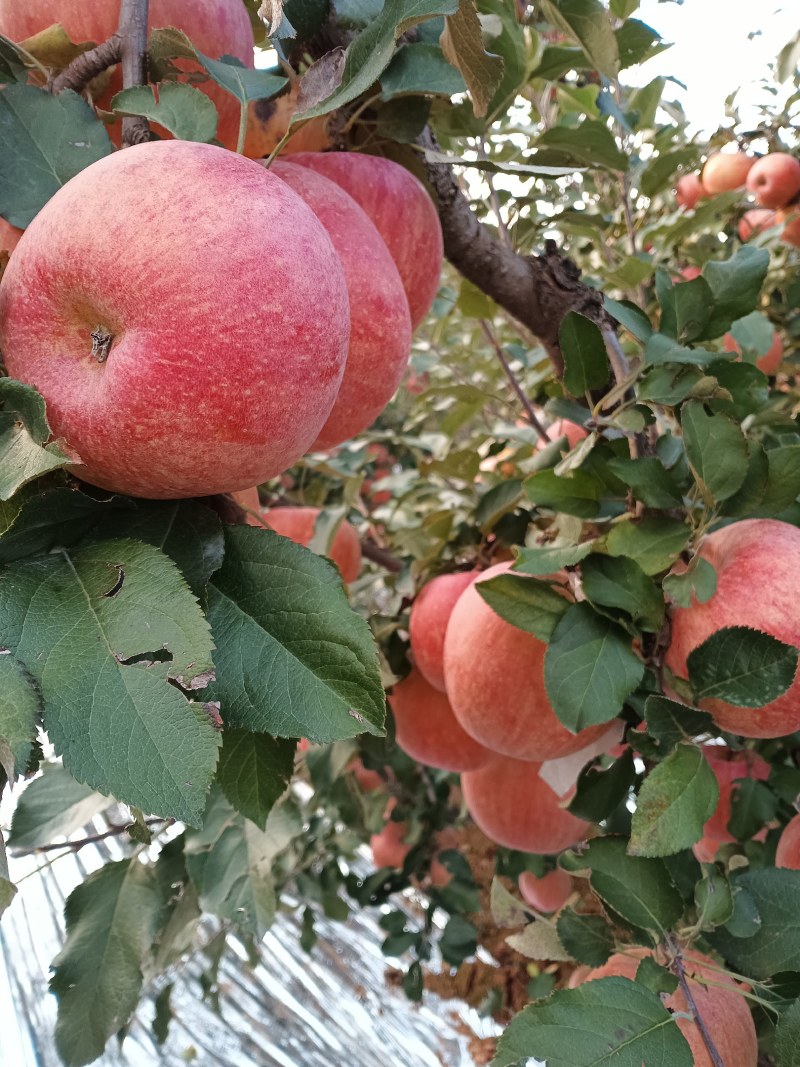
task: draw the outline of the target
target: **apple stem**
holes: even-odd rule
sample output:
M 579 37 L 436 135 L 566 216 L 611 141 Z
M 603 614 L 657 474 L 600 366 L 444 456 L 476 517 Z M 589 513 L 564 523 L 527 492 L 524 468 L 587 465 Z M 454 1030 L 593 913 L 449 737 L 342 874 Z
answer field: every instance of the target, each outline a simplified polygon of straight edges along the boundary
M 121 40 L 121 52 L 123 83 L 123 89 L 147 84 L 148 54 L 147 56 L 149 0 L 122 0 L 117 33 Z M 147 120 L 140 116 L 124 116 L 122 122 L 122 147 L 127 147 L 150 140 L 150 130 Z

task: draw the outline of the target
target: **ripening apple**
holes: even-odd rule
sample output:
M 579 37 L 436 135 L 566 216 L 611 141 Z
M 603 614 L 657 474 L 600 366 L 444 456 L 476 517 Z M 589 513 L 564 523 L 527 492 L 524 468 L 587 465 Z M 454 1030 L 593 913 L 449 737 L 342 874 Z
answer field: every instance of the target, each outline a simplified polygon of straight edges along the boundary
M 779 839 L 776 852 L 775 867 L 800 870 L 800 814 L 793 817 L 784 828 Z
M 430 685 L 445 692 L 444 670 L 444 643 L 447 626 L 453 609 L 461 594 L 480 574 L 476 569 L 435 577 L 425 585 L 415 599 L 410 612 L 409 631 L 411 650 L 417 668 Z
M 751 750 L 733 751 L 726 746 L 706 744 L 701 750 L 717 780 L 719 791 L 719 799 L 714 813 L 704 825 L 703 836 L 693 847 L 694 854 L 700 862 L 712 862 L 720 846 L 736 840 L 728 829 L 732 807 L 732 802 L 737 780 L 748 778 L 765 782 L 770 775 L 771 765 Z
M 539 912 L 550 913 L 557 911 L 562 908 L 573 892 L 573 884 L 571 876 L 559 868 L 554 868 L 538 878 L 532 871 L 523 871 L 518 878 L 518 887 L 525 902 Z
M 688 985 L 693 1000 L 724 1067 L 757 1067 L 759 1052 L 754 1021 L 740 986 L 719 968 L 713 959 L 692 949 L 682 953 Z M 664 999 L 665 1006 L 672 1012 L 681 1013 L 675 1020 L 691 1049 L 694 1067 L 715 1067 L 700 1028 L 694 1020 L 684 992 L 679 988 Z M 606 977 L 619 976 L 633 981 L 642 958 L 655 955 L 652 950 L 634 947 L 623 953 L 616 953 L 602 966 L 591 971 L 583 980 L 590 981 Z M 657 954 L 656 959 L 663 964 L 664 960 Z
M 773 342 L 767 352 L 757 358 L 756 363 L 759 370 L 768 375 L 773 375 L 782 362 L 784 349 L 780 334 L 776 330 L 773 335 Z M 741 348 L 731 333 L 725 333 L 723 341 L 726 351 L 737 352 L 741 357 Z
M 394 687 L 388 699 L 395 719 L 397 745 L 407 754 L 422 764 L 444 770 L 458 772 L 473 770 L 489 762 L 495 754 L 472 738 L 457 721 L 446 694 L 430 685 L 417 668 L 413 668 L 408 676 Z
M 173 27 L 184 32 L 199 51 L 214 59 L 227 55 L 235 57 L 247 67 L 254 66 L 254 42 L 252 28 L 246 9 L 240 0 L 150 0 L 148 29 Z M 117 30 L 120 13 L 121 0 L 0 0 L 0 33 L 14 41 L 22 41 L 57 23 L 61 24 L 71 41 L 102 43 Z M 206 76 L 195 85 L 215 103 L 219 118 L 217 138 L 226 148 L 236 149 L 241 108 L 235 97 Z M 111 96 L 122 88 L 121 73 L 117 67 L 108 89 L 96 102 L 105 109 L 110 109 Z M 195 61 L 177 58 L 171 62 L 186 74 L 206 74 Z M 159 126 L 159 136 L 172 136 Z
M 512 564 L 506 561 L 491 567 L 463 591 L 452 612 L 445 636 L 444 659 L 446 690 L 456 717 L 466 731 L 488 749 L 524 760 L 550 760 L 579 751 L 598 738 L 607 728 L 607 724 L 589 727 L 576 734 L 568 730 L 558 719 L 550 704 L 545 687 L 543 666 L 547 645 L 534 636 L 508 623 L 492 610 L 476 589 L 480 583 L 508 571 Z
M 664 663 L 676 675 L 686 679 L 688 674 L 687 659 L 690 652 L 718 630 L 727 627 L 749 627 L 765 632 L 783 642 L 800 648 L 800 621 L 794 577 L 800 573 L 800 528 L 774 519 L 751 519 L 730 524 L 710 534 L 701 544 L 700 554 L 717 572 L 717 592 L 704 604 L 693 597 L 688 607 L 674 607 L 671 613 L 671 640 Z M 800 669 L 790 688 L 775 700 L 759 708 L 738 707 L 716 698 L 702 700 L 700 706 L 707 710 L 722 729 L 747 737 L 760 738 L 781 737 L 800 728 Z
M 698 201 L 708 195 L 698 172 L 682 176 L 676 183 L 676 199 L 679 206 L 688 210 L 694 209 Z
M 773 152 L 759 159 L 754 165 L 747 178 L 747 188 L 761 207 L 774 209 L 786 207 L 800 192 L 800 161 L 787 153 Z
M 701 179 L 702 185 L 708 194 L 717 194 L 745 187 L 749 172 L 756 162 L 754 157 L 749 156 L 741 151 L 734 152 L 719 152 L 711 155 L 704 166 Z
M 292 162 L 310 167 L 339 184 L 363 208 L 382 236 L 395 262 L 404 286 L 410 309 L 412 329 L 416 328 L 430 309 L 438 289 L 443 259 L 443 239 L 437 211 L 425 188 L 408 170 L 388 159 L 354 152 L 324 152 L 293 155 Z
M 321 509 L 313 507 L 304 507 L 288 506 L 261 510 L 260 517 L 264 524 L 277 533 L 282 535 L 301 545 L 308 546 L 312 541 L 317 520 Z M 327 555 L 338 567 L 345 582 L 349 584 L 356 580 L 360 571 L 362 557 L 360 540 L 356 529 L 346 520 L 342 520 L 335 531 Z M 257 525 L 257 520 L 253 518 L 250 524 Z
M 587 837 L 592 825 L 562 808 L 560 798 L 539 775 L 540 764 L 500 756 L 479 769 L 461 774 L 461 786 L 466 806 L 473 820 L 487 837 L 504 847 L 539 854 L 556 854 Z
M 690 265 L 680 271 L 680 277 L 686 281 L 691 281 L 701 276 L 703 270 L 699 267 L 694 265 Z
M 753 236 L 771 228 L 777 223 L 776 213 L 768 209 L 757 208 L 746 211 L 738 225 L 738 235 L 743 242 L 748 240 Z
M 309 448 L 329 416 L 344 372 L 349 336 L 348 295 L 340 260 L 322 225 L 299 196 L 258 164 L 215 146 L 172 140 L 141 144 L 101 159 L 76 175 L 53 196 L 30 224 L 9 262 L 0 285 L 0 341 L 9 375 L 36 387 L 44 396 L 54 437 L 64 439 L 76 475 L 99 487 L 134 496 L 175 499 L 248 489 L 285 470 Z
M 399 273 L 379 232 L 359 205 L 337 184 L 310 168 L 278 159 L 269 171 L 285 182 L 306 202 L 325 228 L 342 263 L 350 300 L 350 342 L 344 376 L 333 409 L 312 447 L 316 449 L 329 449 L 365 430 L 383 410 L 400 384 L 410 355 L 411 325 L 408 304 Z

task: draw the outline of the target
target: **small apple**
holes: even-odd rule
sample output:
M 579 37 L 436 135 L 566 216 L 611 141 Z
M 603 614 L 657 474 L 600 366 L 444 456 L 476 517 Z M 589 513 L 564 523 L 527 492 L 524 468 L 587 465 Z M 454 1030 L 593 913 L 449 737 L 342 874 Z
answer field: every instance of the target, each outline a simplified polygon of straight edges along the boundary
M 551 913 L 559 910 L 571 896 L 573 889 L 572 877 L 560 868 L 554 868 L 539 878 L 530 871 L 523 871 L 518 880 L 519 889 L 524 901 L 537 911 Z
M 743 242 L 748 240 L 753 236 L 773 227 L 777 223 L 776 213 L 768 209 L 752 209 L 745 212 L 738 225 L 738 235 Z
M 761 207 L 774 209 L 784 207 L 792 201 L 800 191 L 800 161 L 788 153 L 774 152 L 759 159 L 752 168 L 747 179 L 747 188 Z
M 676 183 L 676 199 L 680 207 L 690 210 L 694 209 L 698 201 L 708 195 L 698 172 L 681 176 Z

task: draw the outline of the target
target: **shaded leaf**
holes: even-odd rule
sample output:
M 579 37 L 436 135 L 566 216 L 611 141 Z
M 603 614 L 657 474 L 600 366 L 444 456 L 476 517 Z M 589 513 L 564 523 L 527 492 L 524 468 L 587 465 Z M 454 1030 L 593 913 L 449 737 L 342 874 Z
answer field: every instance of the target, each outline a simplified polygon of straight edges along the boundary
M 480 24 L 474 0 L 459 0 L 457 11 L 451 14 L 446 14 L 445 27 L 440 39 L 441 49 L 446 59 L 461 73 L 472 98 L 474 114 L 479 118 L 487 114 L 489 105 L 503 77 L 504 62 L 501 57 L 487 52 L 484 47 Z
M 782 971 L 800 971 L 800 912 L 797 907 L 797 901 L 800 897 L 800 871 L 778 868 L 766 868 L 743 872 L 734 881 L 735 890 L 743 890 L 752 903 L 758 922 L 743 927 L 744 937 L 731 932 L 732 921 L 711 935 L 711 942 L 737 970 L 757 979 L 768 979 Z M 739 906 L 738 892 L 735 898 L 735 909 Z
M 464 79 L 459 71 L 443 55 L 441 49 L 434 45 L 420 43 L 405 46 L 399 49 L 380 79 L 383 99 L 387 100 L 399 95 L 412 94 L 440 95 L 448 97 L 466 91 Z
M 683 912 L 683 902 L 668 873 L 666 865 L 660 859 L 637 857 L 627 854 L 628 841 L 620 836 L 593 839 L 578 858 L 581 865 L 590 870 L 590 884 L 597 895 L 624 920 L 644 930 L 660 932 L 667 929 L 675 923 Z
M 563 595 L 546 582 L 509 573 L 505 573 L 476 584 L 475 588 L 493 611 L 512 625 L 534 635 L 541 641 L 549 640 L 558 622 L 567 611 L 570 605 Z
M 11 766 L 5 768 L 6 776 L 13 785 L 15 777 L 24 773 L 32 752 L 40 708 L 40 701 L 38 693 L 29 674 L 14 657 L 0 652 L 0 741 L 8 746 L 11 756 Z
M 669 751 L 682 741 L 692 741 L 695 737 L 713 730 L 713 721 L 708 713 L 696 709 L 659 695 L 653 695 L 647 698 L 644 709 L 644 716 L 647 726 L 647 731 L 665 752 Z
M 698 699 L 720 699 L 741 707 L 759 708 L 778 698 L 790 688 L 796 674 L 800 653 L 796 647 L 783 643 L 769 634 L 746 627 L 725 627 L 716 631 L 689 654 L 687 662 L 690 681 Z
M 43 766 L 41 775 L 27 785 L 17 802 L 12 819 L 9 847 L 16 849 L 34 849 L 62 837 L 66 838 L 89 823 L 93 817 L 106 809 L 113 803 L 112 799 L 97 792 L 78 782 L 59 764 L 48 763 Z
M 276 739 L 266 734 L 253 734 L 243 730 L 225 729 L 216 779 L 231 806 L 263 830 L 270 810 L 287 788 L 294 769 L 295 742 Z
M 600 329 L 594 322 L 574 311 L 569 311 L 562 321 L 559 330 L 559 341 L 564 359 L 564 369 L 563 382 L 567 391 L 577 398 L 594 389 L 601 389 L 607 384 L 609 377 L 608 357 Z
M 629 852 L 635 856 L 660 856 L 673 854 L 691 846 L 702 837 L 704 825 L 716 809 L 719 798 L 719 787 L 714 773 L 698 747 L 681 743 L 662 762 L 653 768 L 644 780 L 638 795 L 636 809 L 633 814 Z
M 607 9 L 597 0 L 541 0 L 542 12 L 547 20 L 580 45 L 591 64 L 598 72 L 612 79 L 618 74 L 620 67 L 620 54 Z
M 614 951 L 615 941 L 613 929 L 602 915 L 577 913 L 572 908 L 566 908 L 559 913 L 557 921 L 558 935 L 565 949 L 570 953 L 572 958 L 583 964 L 593 967 L 602 966 Z

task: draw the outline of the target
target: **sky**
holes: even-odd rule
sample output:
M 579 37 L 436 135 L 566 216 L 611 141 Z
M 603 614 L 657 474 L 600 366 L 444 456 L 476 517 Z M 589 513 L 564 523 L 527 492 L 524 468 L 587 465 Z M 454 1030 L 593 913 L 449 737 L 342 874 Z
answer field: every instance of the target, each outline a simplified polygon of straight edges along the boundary
M 743 120 L 755 115 L 754 103 L 765 98 L 763 89 L 758 87 L 759 79 L 768 75 L 768 65 L 800 28 L 800 3 L 796 0 L 764 0 L 756 4 L 751 0 L 686 0 L 681 4 L 659 0 L 643 0 L 634 16 L 654 28 L 672 47 L 637 69 L 625 73 L 626 84 L 643 84 L 659 75 L 673 75 L 687 85 L 685 91 L 674 84 L 666 91 L 680 101 L 694 131 L 712 133 L 724 119 L 726 96 L 740 87 L 739 101 Z

